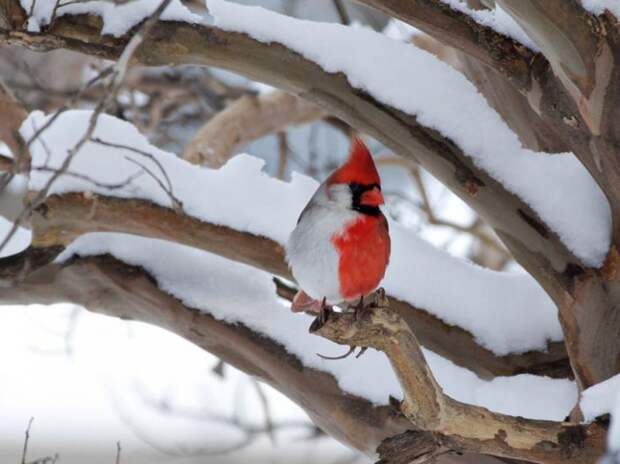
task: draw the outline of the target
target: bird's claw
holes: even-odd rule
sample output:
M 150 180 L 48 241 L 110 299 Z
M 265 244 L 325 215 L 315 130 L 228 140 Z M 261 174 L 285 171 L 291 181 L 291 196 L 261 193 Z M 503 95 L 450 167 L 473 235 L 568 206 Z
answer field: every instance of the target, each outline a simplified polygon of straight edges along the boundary
M 319 353 L 316 353 L 316 355 L 325 360 L 339 360 L 344 359 L 351 355 L 354 351 L 356 348 L 356 346 L 350 346 L 350 349 L 344 354 L 340 356 L 338 356 L 332 357 L 323 355 Z
M 325 360 L 339 360 L 344 359 L 348 357 L 352 354 L 353 354 L 357 346 L 350 346 L 349 350 L 344 354 L 340 356 L 338 356 L 332 357 L 323 355 L 319 353 L 316 353 L 316 355 Z M 366 352 L 367 348 L 368 347 L 361 347 L 359 352 L 355 356 L 356 359 L 358 359 Z
M 310 333 L 315 332 L 325 325 L 329 318 L 332 308 L 326 304 L 326 300 L 324 297 L 321 304 L 321 308 L 318 315 L 314 320 L 311 325 L 309 329 Z

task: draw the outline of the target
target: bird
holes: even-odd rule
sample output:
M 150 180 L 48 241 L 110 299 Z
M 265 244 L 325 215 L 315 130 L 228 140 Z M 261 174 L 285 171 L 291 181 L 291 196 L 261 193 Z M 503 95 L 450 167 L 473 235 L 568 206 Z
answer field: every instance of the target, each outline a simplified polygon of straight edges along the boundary
M 332 173 L 318 188 L 302 211 L 286 245 L 286 258 L 294 278 L 300 287 L 294 298 L 291 307 L 292 312 L 318 313 L 322 318 L 332 306 L 346 302 L 357 311 L 364 309 L 364 298 L 376 290 L 383 278 L 389 262 L 391 244 L 387 220 L 379 207 L 384 204 L 379 174 L 369 150 L 359 138 L 353 137 L 347 161 Z

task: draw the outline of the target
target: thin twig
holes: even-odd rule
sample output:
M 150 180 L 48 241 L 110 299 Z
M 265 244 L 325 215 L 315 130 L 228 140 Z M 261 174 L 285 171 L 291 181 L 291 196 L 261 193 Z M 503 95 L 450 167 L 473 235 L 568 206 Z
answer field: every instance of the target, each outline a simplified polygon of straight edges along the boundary
M 62 0 L 55 0 L 55 4 L 53 8 L 52 14 L 49 23 L 49 27 L 52 27 L 54 23 L 57 16 L 57 11 L 60 5 L 60 1 Z
M 87 175 L 65 169 L 62 174 L 69 177 L 73 177 L 90 183 L 97 187 L 104 188 L 110 190 L 114 190 L 123 188 L 132 183 L 137 178 L 143 175 L 143 171 L 139 171 L 129 176 L 125 180 L 114 183 L 107 183 L 98 181 Z M 53 173 L 57 173 L 61 171 L 61 169 L 47 167 L 46 165 L 41 167 L 36 167 L 32 168 L 32 171 L 36 171 Z
M 163 189 L 173 200 L 173 206 L 182 210 L 182 202 L 176 198 L 173 192 L 173 188 L 172 183 L 165 169 L 159 160 L 154 155 L 150 153 L 125 144 L 119 144 L 106 141 L 96 137 L 91 139 L 92 142 L 108 147 L 127 150 L 139 155 L 146 157 L 156 165 L 163 176 L 167 184 L 167 187 L 163 186 L 162 182 L 152 174 Z M 135 163 L 135 161 L 126 157 L 126 159 Z
M 143 169 L 160 187 L 168 196 L 172 204 L 172 209 L 180 215 L 183 211 L 183 204 L 163 183 L 150 169 L 143 164 L 127 156 L 123 156 L 127 161 L 137 165 Z
M 288 137 L 286 132 L 282 131 L 277 133 L 279 152 L 278 164 L 277 175 L 278 179 L 283 180 L 285 176 L 286 172 L 286 168 L 288 159 Z
M 27 451 L 30 435 L 30 431 L 34 418 L 35 417 L 30 417 L 25 434 L 25 439 L 24 441 L 22 455 L 21 464 L 26 464 L 26 461 Z
M 254 387 L 256 391 L 262 407 L 265 418 L 265 429 L 268 436 L 273 446 L 275 446 L 276 442 L 275 432 L 274 425 L 272 420 L 270 407 L 268 399 L 261 385 L 255 378 L 251 378 Z
M 163 0 L 152 15 L 148 17 L 141 27 L 130 40 L 118 60 L 113 67 L 111 74 L 111 79 L 107 87 L 107 91 L 94 110 L 89 119 L 87 130 L 74 146 L 70 149 L 58 170 L 52 174 L 45 185 L 22 211 L 14 221 L 10 230 L 0 244 L 0 252 L 12 238 L 27 217 L 43 202 L 52 186 L 68 169 L 72 161 L 84 145 L 93 135 L 100 115 L 117 96 L 126 74 L 129 63 L 135 51 L 142 42 L 161 14 L 172 0 Z M 60 110 L 41 128 L 31 138 L 28 143 L 28 147 L 60 114 L 68 109 L 68 105 Z
M 351 24 L 351 20 L 349 15 L 346 9 L 346 6 L 343 4 L 342 0 L 333 0 L 333 3 L 335 7 L 339 17 L 341 23 L 345 25 L 349 25 Z

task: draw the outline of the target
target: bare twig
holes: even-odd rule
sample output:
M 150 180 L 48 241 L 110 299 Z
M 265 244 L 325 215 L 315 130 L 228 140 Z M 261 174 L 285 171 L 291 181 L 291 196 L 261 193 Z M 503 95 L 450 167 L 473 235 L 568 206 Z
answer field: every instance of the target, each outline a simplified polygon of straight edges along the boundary
M 52 13 L 49 24 L 49 25 L 51 28 L 54 24 L 55 20 L 57 16 L 57 10 L 59 9 L 61 0 L 55 0 L 55 4 L 53 8 Z
M 170 4 L 171 0 L 163 0 L 151 16 L 147 18 L 141 27 L 134 35 L 127 44 L 113 68 L 111 74 L 111 79 L 107 87 L 107 91 L 95 108 L 89 119 L 87 130 L 70 150 L 59 168 L 51 175 L 46 184 L 35 196 L 16 218 L 7 234 L 0 244 L 0 252 L 12 238 L 24 221 L 39 205 L 45 198 L 53 185 L 69 168 L 72 161 L 84 145 L 91 139 L 94 132 L 100 115 L 117 96 L 126 74 L 129 63 L 135 51 L 143 41 L 145 36 L 154 25 L 165 8 Z M 66 106 L 54 115 L 43 127 L 36 131 L 28 142 L 28 146 L 64 111 L 69 108 Z
M 288 137 L 286 132 L 282 131 L 277 134 L 278 141 L 279 153 L 277 173 L 277 177 L 280 179 L 284 179 L 286 172 L 286 168 L 288 157 Z
M 96 137 L 91 139 L 92 142 L 108 147 L 127 150 L 139 155 L 144 156 L 155 164 L 165 179 L 167 186 L 163 184 L 161 180 L 149 169 L 140 163 L 128 157 L 124 158 L 139 166 L 153 178 L 163 190 L 167 193 L 171 200 L 173 208 L 178 212 L 182 212 L 182 202 L 174 195 L 172 183 L 166 171 L 160 161 L 152 154 L 128 145 L 109 142 Z
M 34 418 L 35 417 L 31 417 L 28 422 L 28 424 L 25 433 L 25 437 L 23 447 L 22 455 L 21 464 L 26 464 L 26 461 L 27 451 L 30 435 L 30 431 Z
M 176 212 L 180 214 L 183 212 L 183 207 L 182 203 L 172 192 L 170 187 L 166 187 L 163 183 L 150 169 L 140 162 L 129 157 L 125 156 L 124 158 L 128 161 L 138 166 L 152 178 L 169 197 L 172 205 L 172 209 Z
M 333 3 L 335 8 L 337 12 L 341 23 L 345 25 L 350 25 L 351 21 L 350 17 L 346 9 L 346 6 L 343 4 L 342 0 L 333 0 Z
M 264 417 L 265 427 L 266 432 L 272 444 L 275 445 L 276 443 L 276 439 L 274 431 L 274 424 L 271 415 L 271 411 L 269 402 L 261 384 L 254 378 L 250 378 L 255 389 L 263 410 Z
M 121 189 L 132 183 L 132 181 L 141 176 L 144 172 L 140 171 L 128 176 L 125 180 L 114 183 L 107 183 L 98 181 L 90 176 L 68 170 L 64 170 L 43 166 L 41 167 L 33 167 L 32 171 L 46 172 L 55 174 L 60 173 L 65 176 L 72 177 L 89 182 L 95 186 L 111 190 Z

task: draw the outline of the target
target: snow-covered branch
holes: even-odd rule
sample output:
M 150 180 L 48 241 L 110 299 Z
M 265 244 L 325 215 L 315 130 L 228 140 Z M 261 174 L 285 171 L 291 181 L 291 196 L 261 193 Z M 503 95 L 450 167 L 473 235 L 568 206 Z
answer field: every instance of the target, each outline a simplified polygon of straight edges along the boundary
M 372 305 L 360 315 L 336 313 L 330 313 L 324 325 L 317 318 L 311 328 L 314 333 L 340 344 L 374 348 L 386 353 L 399 380 L 404 396 L 401 409 L 405 416 L 410 419 L 419 431 L 413 434 L 412 442 L 420 440 L 419 434 L 430 435 L 435 445 L 423 453 L 428 460 L 439 454 L 454 452 L 473 452 L 515 459 L 549 463 L 594 462 L 603 450 L 605 441 L 605 429 L 595 422 L 588 426 L 576 424 L 530 420 L 494 413 L 484 408 L 461 403 L 445 395 L 432 372 L 412 330 L 390 306 L 388 300 L 379 293 Z M 381 451 L 383 462 L 390 462 L 395 457 L 394 449 L 384 445 Z M 420 452 L 419 446 L 410 446 L 410 449 Z
M 452 1 L 418 0 L 404 2 L 395 0 L 355 0 L 361 3 L 374 7 L 423 31 L 445 44 L 461 51 L 472 58 L 500 72 L 518 88 L 525 89 L 529 87 L 531 69 L 530 64 L 536 54 L 537 49 L 531 49 L 527 36 L 514 25 L 510 24 L 506 17 L 495 18 L 502 13 L 487 11 L 475 12 L 467 9 L 466 5 L 458 0 Z
M 290 184 L 270 178 L 261 172 L 262 162 L 244 155 L 234 158 L 219 170 L 201 169 L 152 146 L 130 124 L 102 114 L 93 138 L 72 161 L 71 172 L 66 173 L 52 186 L 46 201 L 34 213 L 32 248 L 22 255 L 21 265 L 13 258 L 7 258 L 2 273 L 7 281 L 45 265 L 57 256 L 53 253 L 43 253 L 43 248 L 58 252 L 85 234 L 93 232 L 116 232 L 166 240 L 204 250 L 288 278 L 290 274 L 283 258 L 283 246 L 300 210 L 316 187 L 315 181 L 296 174 Z M 555 373 L 564 353 L 559 347 L 562 338 L 553 303 L 530 277 L 490 271 L 451 257 L 427 244 L 397 224 L 391 224 L 395 252 L 384 284 L 392 296 L 398 299 L 403 313 L 412 325 L 425 327 L 419 335 L 428 347 L 484 375 L 524 372 Z M 89 112 L 72 111 L 61 114 L 31 147 L 34 159 L 29 188 L 34 192 L 47 185 L 56 168 L 64 163 L 67 153 L 89 119 Z M 29 136 L 51 119 L 35 112 L 24 125 L 24 135 Z M 140 175 L 141 171 L 132 161 L 138 159 L 151 168 L 154 176 Z M 120 138 L 129 141 L 125 146 L 101 142 Z M 170 196 L 170 189 L 183 210 L 179 212 Z M 551 348 L 547 355 L 539 352 Z

